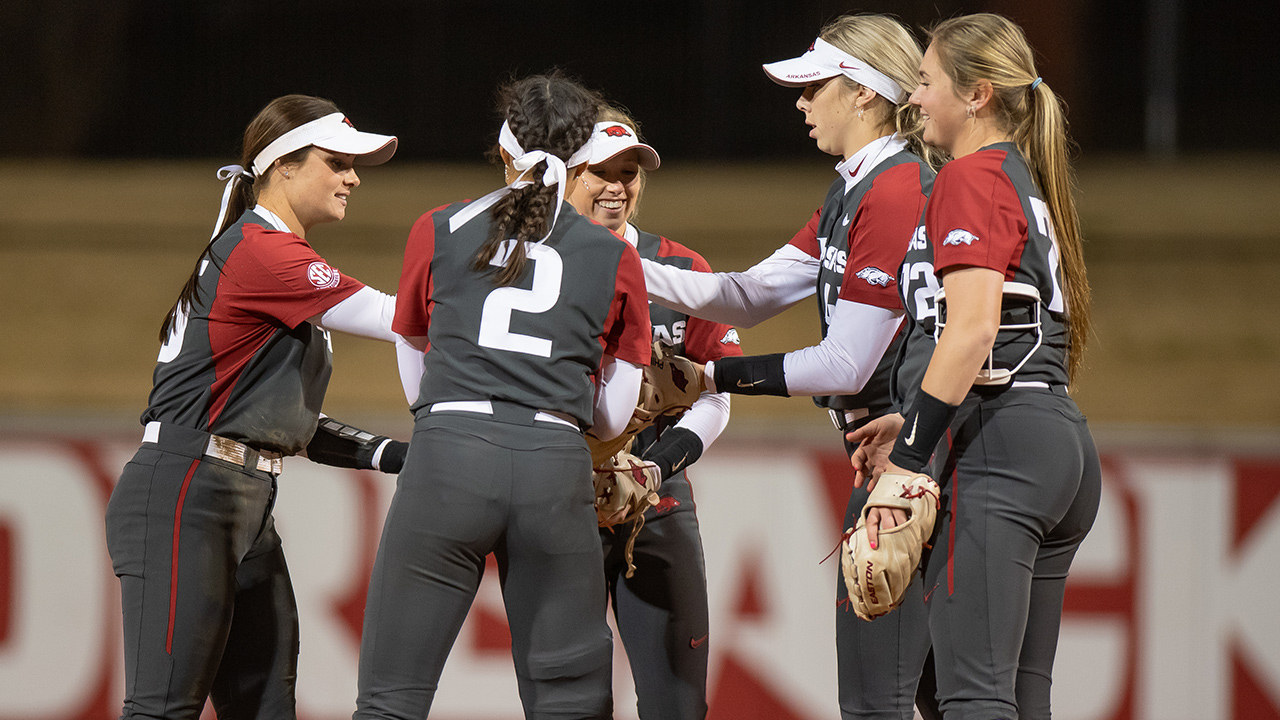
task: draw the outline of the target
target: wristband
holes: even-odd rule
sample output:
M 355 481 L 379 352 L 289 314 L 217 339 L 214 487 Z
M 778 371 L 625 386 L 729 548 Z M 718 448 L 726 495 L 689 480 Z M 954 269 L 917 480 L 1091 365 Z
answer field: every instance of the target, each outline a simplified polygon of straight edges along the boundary
M 747 395 L 771 395 L 789 397 L 786 385 L 784 367 L 784 353 L 750 356 L 726 356 L 714 361 L 714 383 L 716 391 Z
M 683 427 L 672 427 L 663 433 L 662 437 L 641 454 L 641 459 L 652 462 L 658 466 L 664 481 L 695 462 L 700 458 L 704 448 L 701 440 L 695 432 Z
M 932 457 L 936 447 L 957 413 L 958 406 L 949 405 L 920 389 L 917 393 L 911 409 L 906 413 L 903 428 L 898 435 L 888 459 L 895 465 L 911 472 L 922 472 Z

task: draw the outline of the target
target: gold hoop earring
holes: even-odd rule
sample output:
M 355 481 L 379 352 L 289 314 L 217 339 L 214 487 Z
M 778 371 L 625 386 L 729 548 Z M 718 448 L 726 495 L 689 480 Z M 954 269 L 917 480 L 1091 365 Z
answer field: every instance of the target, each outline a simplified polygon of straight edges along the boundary
M 974 107 L 970 105 L 967 109 L 967 117 L 970 119 L 974 118 Z

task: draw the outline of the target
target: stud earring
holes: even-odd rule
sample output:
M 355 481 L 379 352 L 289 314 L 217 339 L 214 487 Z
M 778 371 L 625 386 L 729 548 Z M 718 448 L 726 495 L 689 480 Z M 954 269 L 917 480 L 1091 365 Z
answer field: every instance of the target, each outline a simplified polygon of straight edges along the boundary
M 857 112 L 857 116 L 860 121 L 863 117 L 864 113 L 864 109 L 862 108 L 858 108 Z
M 580 178 L 580 180 L 586 189 L 590 190 L 590 187 L 585 180 L 585 179 Z
M 967 109 L 967 117 L 971 119 L 974 117 L 974 107 L 970 105 Z

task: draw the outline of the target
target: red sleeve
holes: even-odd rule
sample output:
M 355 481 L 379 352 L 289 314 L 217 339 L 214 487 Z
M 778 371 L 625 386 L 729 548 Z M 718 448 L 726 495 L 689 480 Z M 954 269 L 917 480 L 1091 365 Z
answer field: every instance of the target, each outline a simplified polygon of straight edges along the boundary
M 1019 198 L 1011 180 L 1000 168 L 1007 153 L 1000 150 L 985 150 L 946 164 L 936 178 L 926 216 L 926 230 L 934 249 L 936 275 L 941 276 L 946 270 L 959 266 L 982 267 L 1005 273 L 1016 251 L 1025 243 L 1027 236 L 1027 221 Z
M 324 312 L 364 287 L 363 283 L 342 274 L 320 257 L 304 239 L 292 233 L 267 230 L 256 224 L 244 224 L 243 238 L 229 256 L 219 281 L 218 298 L 227 308 L 257 317 L 271 318 L 290 328 L 295 328 L 309 318 Z
M 614 296 L 601 339 L 604 353 L 640 366 L 646 366 L 650 363 L 652 335 L 652 329 L 649 318 L 647 293 L 639 254 L 633 246 L 620 238 L 619 243 L 624 246 L 623 253 L 619 260 L 615 282 Z
M 696 362 L 703 363 L 726 356 L 742 356 L 742 351 L 736 330 L 730 325 L 710 321 L 690 315 L 686 324 L 684 342 L 684 351 L 687 357 Z M 662 257 L 680 256 L 688 258 L 692 261 L 691 269 L 700 272 L 712 272 L 711 267 L 699 253 L 680 244 L 663 237 L 658 253 Z
M 815 258 L 821 258 L 821 252 L 817 238 L 818 225 L 822 207 L 819 207 L 805 226 L 800 229 L 791 240 L 789 244 L 799 249 L 808 255 Z
M 924 211 L 927 199 L 920 185 L 918 165 L 911 163 L 896 166 L 879 174 L 861 200 L 849 230 L 849 255 L 847 259 L 839 299 L 890 309 L 902 308 L 896 276 Z
M 434 254 L 434 213 L 441 208 L 436 208 L 421 216 L 411 229 L 406 245 L 402 271 L 398 287 L 395 316 L 393 322 L 393 331 L 404 336 L 426 336 L 429 329 L 433 286 L 431 272 L 431 265 Z

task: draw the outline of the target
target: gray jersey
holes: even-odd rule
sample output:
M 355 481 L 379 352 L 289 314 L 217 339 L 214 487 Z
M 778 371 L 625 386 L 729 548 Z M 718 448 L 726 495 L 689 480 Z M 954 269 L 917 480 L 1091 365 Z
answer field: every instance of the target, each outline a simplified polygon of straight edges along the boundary
M 628 243 L 578 214 L 565 203 L 552 234 L 542 243 L 525 243 L 529 259 L 522 277 L 510 287 L 498 287 L 492 279 L 505 255 L 481 271 L 471 265 L 489 233 L 489 222 L 476 219 L 451 232 L 448 219 L 467 205 L 460 203 L 430 211 L 415 224 L 407 244 L 394 328 L 405 336 L 427 336 L 426 368 L 415 410 L 443 401 L 505 400 L 536 409 L 560 412 L 575 417 L 583 428 L 591 424 L 594 381 L 605 354 L 640 365 L 648 364 L 650 349 L 647 295 L 637 252 Z
M 301 236 L 275 230 L 262 218 L 248 210 L 214 242 L 199 275 L 199 297 L 189 309 L 179 314 L 158 359 L 148 407 L 141 421 L 160 421 L 216 434 L 265 450 L 293 454 L 304 448 L 314 433 L 331 370 L 330 348 L 325 332 L 305 321 L 356 293 L 364 285 L 329 266 Z

